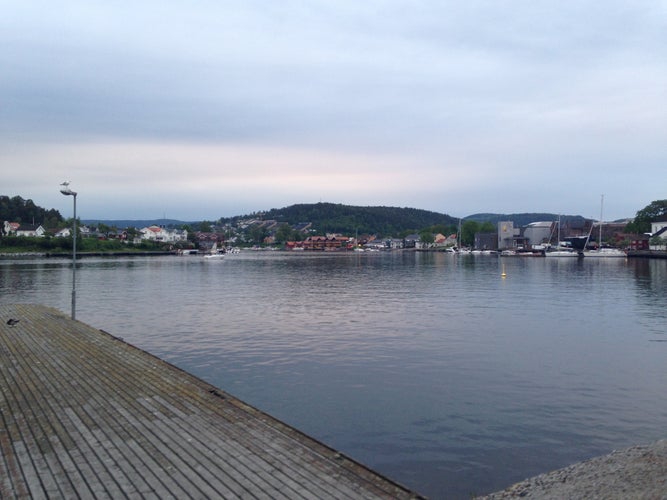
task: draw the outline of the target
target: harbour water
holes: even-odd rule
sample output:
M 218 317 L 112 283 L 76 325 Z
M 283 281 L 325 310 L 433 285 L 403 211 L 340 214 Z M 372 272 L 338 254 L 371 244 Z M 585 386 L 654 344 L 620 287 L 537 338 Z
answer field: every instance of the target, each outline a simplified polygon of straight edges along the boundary
M 549 259 L 405 252 L 326 254 L 267 252 L 245 252 L 218 260 L 192 256 L 80 259 L 77 268 L 77 319 L 118 336 L 202 378 L 430 498 L 464 498 L 501 489 L 516 481 L 620 448 L 664 438 L 667 421 L 667 336 L 664 331 L 667 298 L 667 261 L 636 259 Z M 5 303 L 42 303 L 69 313 L 72 283 L 71 262 L 65 259 L 0 260 L 0 300 Z

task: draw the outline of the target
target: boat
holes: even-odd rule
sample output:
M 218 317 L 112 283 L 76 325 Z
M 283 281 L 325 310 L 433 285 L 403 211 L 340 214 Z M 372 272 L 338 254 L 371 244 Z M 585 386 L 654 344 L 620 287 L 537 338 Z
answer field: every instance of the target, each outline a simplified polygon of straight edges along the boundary
M 204 258 L 209 259 L 221 259 L 224 257 L 225 251 L 224 249 L 218 249 L 217 247 L 217 243 L 214 243 L 208 254 L 204 255 Z
M 565 249 L 558 249 L 554 250 L 545 252 L 545 257 L 565 257 L 576 258 L 581 255 L 573 250 Z
M 587 258 L 595 257 L 600 258 L 623 258 L 627 257 L 626 252 L 622 250 L 617 248 L 605 247 L 600 247 L 597 249 L 584 251 L 584 256 Z
M 604 194 L 601 197 L 601 204 L 599 226 L 599 230 L 598 245 L 596 249 L 588 250 L 584 250 L 583 255 L 588 258 L 623 258 L 627 257 L 626 252 L 617 248 L 607 247 L 603 247 L 602 242 L 603 214 L 603 210 Z M 591 231 L 592 233 L 592 226 Z
M 575 258 L 579 257 L 580 253 L 570 248 L 561 245 L 560 232 L 561 223 L 559 214 L 558 220 L 557 245 L 554 250 L 549 247 L 544 253 L 544 257 L 554 257 Z

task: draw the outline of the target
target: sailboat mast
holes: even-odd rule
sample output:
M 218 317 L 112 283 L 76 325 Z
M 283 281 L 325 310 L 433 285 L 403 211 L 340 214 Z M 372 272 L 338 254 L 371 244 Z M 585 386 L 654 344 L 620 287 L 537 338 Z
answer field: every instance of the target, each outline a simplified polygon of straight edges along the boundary
M 601 208 L 600 212 L 599 231 L 599 239 L 598 248 L 602 248 L 602 227 L 603 221 L 602 223 L 603 217 L 603 210 L 604 194 L 602 194 L 601 197 Z
M 461 250 L 462 246 L 462 241 L 461 243 L 462 237 L 462 219 L 460 218 L 459 217 L 458 230 L 457 245 L 459 250 Z

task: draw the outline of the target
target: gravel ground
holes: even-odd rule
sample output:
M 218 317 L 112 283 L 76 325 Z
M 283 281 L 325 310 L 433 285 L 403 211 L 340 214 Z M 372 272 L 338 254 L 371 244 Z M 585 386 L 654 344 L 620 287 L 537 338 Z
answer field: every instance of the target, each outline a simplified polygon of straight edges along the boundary
M 556 499 L 667 499 L 667 440 L 661 440 L 647 446 L 637 446 L 598 457 L 528 479 L 513 485 L 504 490 L 479 498 L 486 500 L 493 500 L 521 498 Z

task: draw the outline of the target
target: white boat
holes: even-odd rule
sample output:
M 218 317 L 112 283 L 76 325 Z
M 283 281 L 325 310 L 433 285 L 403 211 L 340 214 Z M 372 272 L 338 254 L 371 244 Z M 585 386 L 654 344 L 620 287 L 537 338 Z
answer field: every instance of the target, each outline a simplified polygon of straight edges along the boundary
M 601 197 L 601 205 L 599 227 L 598 248 L 593 250 L 584 250 L 584 256 L 588 258 L 623 258 L 627 257 L 626 252 L 618 248 L 604 247 L 602 245 L 603 210 L 604 194 Z
M 558 250 L 548 251 L 544 253 L 545 257 L 565 257 L 576 258 L 581 255 L 577 252 L 572 250 L 562 249 L 556 249 Z
M 544 252 L 545 257 L 553 257 L 576 258 L 580 256 L 580 254 L 572 249 L 561 245 L 560 236 L 560 227 L 561 225 L 560 216 L 559 214 L 557 225 L 557 239 L 558 245 L 553 249 L 548 249 Z
M 584 251 L 584 256 L 587 258 L 595 257 L 600 258 L 623 258 L 627 257 L 626 252 L 620 249 L 614 248 L 601 247 L 595 250 L 590 250 Z
M 224 249 L 220 249 L 220 251 L 217 247 L 217 243 L 214 243 L 208 254 L 204 255 L 204 258 L 209 259 L 220 259 L 224 257 Z

